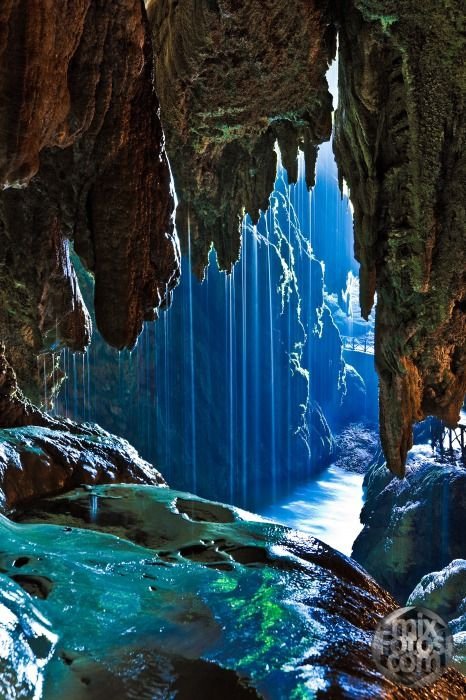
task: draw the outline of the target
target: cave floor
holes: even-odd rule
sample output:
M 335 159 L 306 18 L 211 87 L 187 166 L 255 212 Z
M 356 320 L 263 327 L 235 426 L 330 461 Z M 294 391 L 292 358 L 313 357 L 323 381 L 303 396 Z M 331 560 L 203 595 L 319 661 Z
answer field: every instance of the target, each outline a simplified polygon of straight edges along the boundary
M 394 601 L 355 563 L 314 538 L 237 509 L 207 501 L 163 487 L 116 485 L 81 488 L 56 498 L 45 499 L 17 517 L 23 522 L 14 523 L 0 515 L 0 605 L 6 613 L 0 617 L 0 633 L 8 640 L 9 654 L 0 660 L 8 670 L 0 676 L 27 693 L 28 683 L 44 684 L 44 700 L 102 698 L 111 689 L 117 697 L 169 697 L 159 693 L 179 691 L 177 698 L 193 698 L 192 689 L 182 693 L 183 683 L 200 678 L 195 697 L 211 697 L 209 687 L 222 688 L 222 674 L 228 673 L 225 697 L 305 698 L 345 687 L 351 698 L 383 697 L 388 683 L 373 669 L 368 651 L 376 621 L 394 607 Z

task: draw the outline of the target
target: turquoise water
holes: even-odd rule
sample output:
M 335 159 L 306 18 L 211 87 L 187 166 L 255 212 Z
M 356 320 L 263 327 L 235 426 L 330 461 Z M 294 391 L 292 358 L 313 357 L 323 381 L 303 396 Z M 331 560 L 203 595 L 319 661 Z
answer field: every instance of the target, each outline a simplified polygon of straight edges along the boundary
M 0 613 L 0 665 L 4 665 L 13 684 L 20 684 L 26 691 L 21 697 L 41 698 L 42 683 L 46 700 L 83 700 L 83 684 L 94 693 L 89 698 L 104 697 L 103 691 L 115 697 L 139 698 L 174 697 L 164 692 L 176 684 L 176 672 L 170 667 L 178 660 L 202 659 L 251 679 L 258 692 L 271 700 L 314 698 L 341 674 L 340 682 L 346 684 L 350 672 L 341 660 L 330 672 L 327 659 L 338 657 L 342 639 L 361 646 L 369 644 L 363 621 L 350 612 L 364 608 L 370 616 L 380 603 L 380 591 L 355 567 L 311 538 L 233 508 L 209 502 L 170 489 L 147 486 L 114 485 L 80 489 L 46 502 L 46 511 L 27 515 L 38 521 L 28 524 L 15 524 L 0 515 Z M 353 698 L 373 697 L 373 685 L 352 677 Z M 35 695 L 28 694 L 30 685 L 40 689 Z M 0 697 L 10 700 L 0 684 Z M 345 607 L 348 595 L 352 601 L 344 615 Z

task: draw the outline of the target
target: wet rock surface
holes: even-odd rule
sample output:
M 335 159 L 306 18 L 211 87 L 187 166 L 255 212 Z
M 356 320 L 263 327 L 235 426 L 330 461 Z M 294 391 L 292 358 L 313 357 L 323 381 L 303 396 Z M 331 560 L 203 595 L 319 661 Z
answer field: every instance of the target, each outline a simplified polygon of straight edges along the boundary
M 163 477 L 152 465 L 140 458 L 137 452 L 126 440 L 113 436 L 94 424 L 76 424 L 63 419 L 48 427 L 29 426 L 21 428 L 0 430 L 0 510 L 6 512 L 28 501 L 54 494 L 85 484 L 93 484 L 117 482 L 128 483 L 143 483 L 165 485 Z
M 50 623 L 36 608 L 34 598 L 23 590 L 13 579 L 3 575 L 4 568 L 0 568 L 0 697 L 5 700 L 27 699 L 41 697 L 44 669 L 52 657 L 58 637 L 52 632 Z
M 408 459 L 406 477 L 402 480 L 392 477 L 382 462 L 371 467 L 365 477 L 366 500 L 361 515 L 363 530 L 354 543 L 353 556 L 359 562 L 402 603 L 425 574 L 442 569 L 454 559 L 466 557 L 466 542 L 464 536 L 464 524 L 466 520 L 466 469 L 460 461 L 441 460 L 433 454 L 431 446 L 419 445 L 414 448 Z
M 289 529 L 263 521 L 243 511 L 175 491 L 144 486 L 98 486 L 42 501 L 37 507 L 21 514 L 22 525 L 0 518 L 2 579 L 18 574 L 18 562 L 23 575 L 48 576 L 54 584 L 48 597 L 32 599 L 42 614 L 50 620 L 59 640 L 53 658 L 45 669 L 44 699 L 73 698 L 98 698 L 103 688 L 117 692 L 123 697 L 153 698 L 155 694 L 178 689 L 183 699 L 196 687 L 214 699 L 221 689 L 227 698 L 257 697 L 278 698 L 324 697 L 367 698 L 428 698 L 461 697 L 466 691 L 465 679 L 451 670 L 429 690 L 400 692 L 374 670 L 369 650 L 372 632 L 379 618 L 394 608 L 394 600 L 356 564 L 315 539 Z
M 464 674 L 466 670 L 466 559 L 456 559 L 440 571 L 433 572 L 424 576 L 408 598 L 407 605 L 418 605 L 434 611 L 448 621 L 450 629 L 453 635 L 455 662 Z

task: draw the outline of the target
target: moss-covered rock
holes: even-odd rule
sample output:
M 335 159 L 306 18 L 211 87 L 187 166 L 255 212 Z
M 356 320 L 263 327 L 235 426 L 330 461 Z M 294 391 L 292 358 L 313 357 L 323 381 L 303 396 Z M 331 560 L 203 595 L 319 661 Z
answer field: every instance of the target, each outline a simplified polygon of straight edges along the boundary
M 161 103 L 161 116 L 167 136 L 167 150 L 172 165 L 179 202 L 177 213 L 178 231 L 185 251 L 191 250 L 194 270 L 202 276 L 212 241 L 215 246 L 221 268 L 229 270 L 240 254 L 240 223 L 244 210 L 257 222 L 259 211 L 268 209 L 268 198 L 273 189 L 277 162 L 274 145 L 277 140 L 291 182 L 296 182 L 298 173 L 297 159 L 298 147 L 306 153 L 306 182 L 313 185 L 317 146 L 331 135 L 331 100 L 325 76 L 329 63 L 335 52 L 335 33 L 327 4 L 315 1 L 291 0 L 284 5 L 280 0 L 239 3 L 228 0 L 191 0 L 181 3 L 149 0 L 148 5 L 156 58 L 156 84 Z

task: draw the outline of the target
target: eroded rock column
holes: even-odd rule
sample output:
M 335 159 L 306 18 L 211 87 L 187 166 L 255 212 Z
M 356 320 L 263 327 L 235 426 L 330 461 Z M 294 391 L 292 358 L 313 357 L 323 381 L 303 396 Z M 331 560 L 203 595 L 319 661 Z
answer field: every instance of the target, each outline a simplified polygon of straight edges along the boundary
M 407 452 L 412 444 L 412 424 L 432 414 L 451 424 L 456 423 L 466 390 L 466 215 L 464 197 L 466 183 L 465 128 L 464 9 L 460 1 L 447 4 L 434 2 L 383 3 L 373 0 L 342 3 L 340 22 L 340 100 L 336 118 L 335 150 L 342 177 L 348 182 L 355 211 L 355 254 L 361 264 L 361 305 L 364 315 L 370 312 L 377 291 L 376 363 L 380 379 L 380 423 L 383 446 L 390 470 L 403 476 Z

